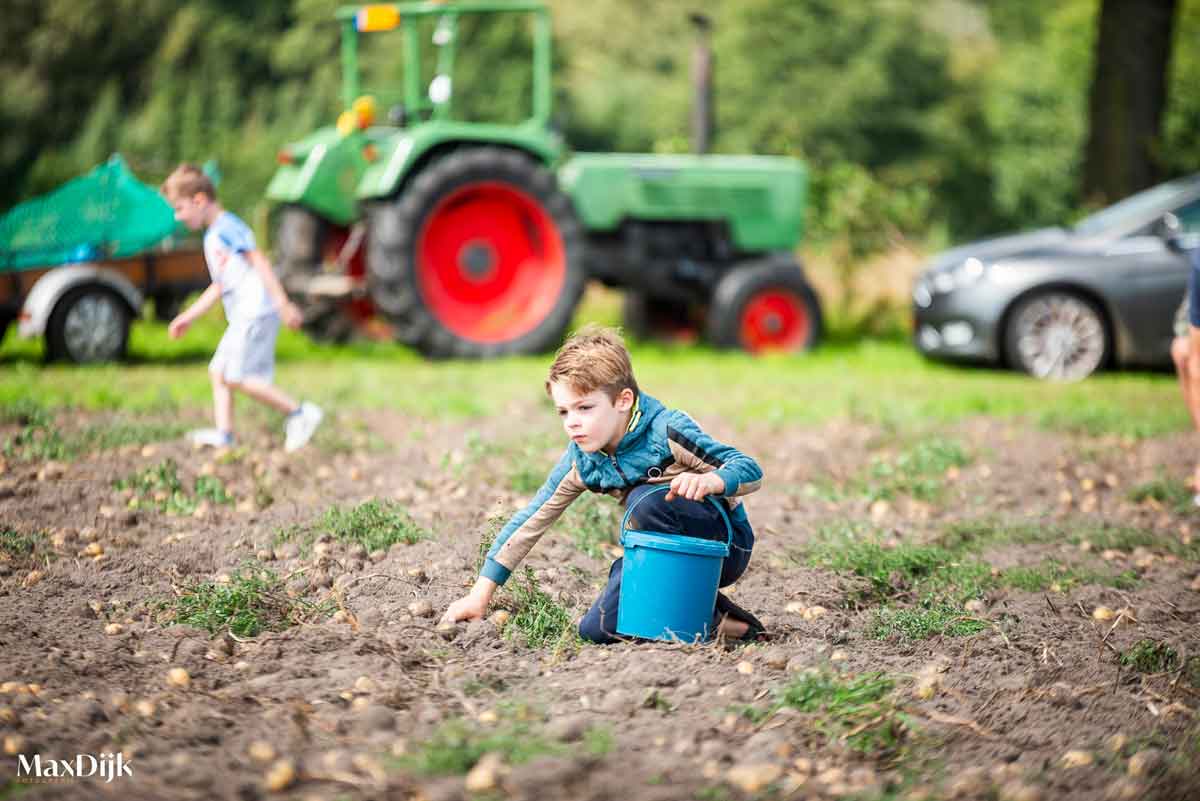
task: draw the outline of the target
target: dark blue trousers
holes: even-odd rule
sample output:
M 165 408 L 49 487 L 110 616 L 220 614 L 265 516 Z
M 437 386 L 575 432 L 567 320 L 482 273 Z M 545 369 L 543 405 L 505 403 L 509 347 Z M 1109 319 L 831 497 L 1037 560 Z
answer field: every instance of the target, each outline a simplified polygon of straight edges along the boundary
M 724 541 L 726 533 L 724 522 L 718 510 L 707 500 L 699 502 L 676 497 L 669 501 L 664 500 L 666 493 L 652 485 L 641 485 L 631 490 L 626 501 L 628 507 L 637 506 L 629 522 L 630 529 Z M 618 558 L 611 566 L 607 585 L 579 623 L 579 633 L 584 639 L 601 644 L 617 642 L 620 638 L 616 631 L 622 572 L 622 559 Z M 724 559 L 719 584 L 722 588 L 733 583 L 744 573 L 750 559 L 755 534 L 743 514 L 739 519 L 731 518 L 733 529 L 729 556 Z M 650 494 L 638 503 L 646 493 Z

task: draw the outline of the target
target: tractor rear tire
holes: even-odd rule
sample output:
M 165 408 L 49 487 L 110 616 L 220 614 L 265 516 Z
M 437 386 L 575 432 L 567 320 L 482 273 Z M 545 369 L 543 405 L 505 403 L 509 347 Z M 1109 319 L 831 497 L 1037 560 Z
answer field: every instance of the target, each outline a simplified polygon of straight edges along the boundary
M 335 226 L 308 209 L 300 206 L 288 205 L 278 210 L 274 239 L 274 268 L 289 297 L 303 312 L 302 330 L 314 341 L 344 343 L 351 338 L 355 330 L 355 322 L 348 312 L 346 301 L 338 299 L 312 298 L 303 291 L 308 280 L 322 273 L 327 248 Z
M 685 301 L 660 298 L 640 291 L 630 289 L 625 291 L 622 303 L 622 319 L 625 332 L 635 338 L 648 341 L 693 342 L 699 338 L 701 326 L 696 323 L 697 308 Z
M 799 353 L 812 349 L 819 341 L 823 327 L 821 308 L 816 294 L 806 280 L 801 266 L 791 258 L 779 257 L 759 260 L 734 268 L 719 281 L 713 293 L 707 325 L 707 335 L 710 342 L 718 347 L 739 348 L 755 354 L 771 351 Z
M 368 289 L 373 303 L 391 322 L 398 338 L 434 358 L 480 358 L 545 351 L 557 345 L 572 317 L 586 283 L 582 231 L 568 197 L 559 189 L 554 175 L 523 152 L 491 146 L 460 148 L 435 159 L 419 172 L 399 196 L 368 208 Z

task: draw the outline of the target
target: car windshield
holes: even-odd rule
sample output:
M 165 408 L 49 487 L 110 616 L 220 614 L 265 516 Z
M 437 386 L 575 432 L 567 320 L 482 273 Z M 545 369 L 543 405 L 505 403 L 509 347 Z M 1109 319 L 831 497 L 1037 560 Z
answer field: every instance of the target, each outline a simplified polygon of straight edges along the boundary
M 1195 178 L 1188 178 L 1171 181 L 1142 191 L 1084 218 L 1075 227 L 1076 233 L 1087 236 L 1099 234 L 1114 228 L 1118 229 L 1146 221 L 1156 213 L 1161 213 L 1171 208 L 1173 199 L 1182 192 L 1196 183 Z

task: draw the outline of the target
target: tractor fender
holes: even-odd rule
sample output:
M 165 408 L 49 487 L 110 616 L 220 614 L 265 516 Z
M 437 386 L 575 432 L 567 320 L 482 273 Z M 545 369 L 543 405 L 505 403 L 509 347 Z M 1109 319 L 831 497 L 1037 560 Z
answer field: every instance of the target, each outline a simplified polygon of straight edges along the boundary
M 417 135 L 400 135 L 380 148 L 380 159 L 366 168 L 355 191 L 359 199 L 369 201 L 389 197 L 399 190 L 430 161 L 458 148 L 489 146 L 521 151 L 539 163 L 550 168 L 561 156 L 561 143 L 557 136 L 469 123 L 440 122 L 427 124 Z
M 90 263 L 81 263 L 57 268 L 48 272 L 35 283 L 26 298 L 20 314 L 18 331 L 20 336 L 28 338 L 44 335 L 50 317 L 59 300 L 70 290 L 85 284 L 96 284 L 110 288 L 126 302 L 134 320 L 139 316 L 144 298 L 141 292 L 122 274 L 114 270 Z

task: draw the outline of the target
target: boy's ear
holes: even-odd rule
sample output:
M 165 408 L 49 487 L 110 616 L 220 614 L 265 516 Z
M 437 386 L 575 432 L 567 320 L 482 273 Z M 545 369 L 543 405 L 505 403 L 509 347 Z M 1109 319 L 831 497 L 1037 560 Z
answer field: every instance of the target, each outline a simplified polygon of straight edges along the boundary
M 626 387 L 621 390 L 616 399 L 615 405 L 618 411 L 623 412 L 628 411 L 632 408 L 635 398 L 632 389 Z

